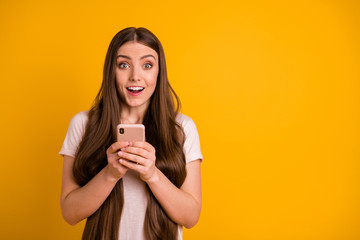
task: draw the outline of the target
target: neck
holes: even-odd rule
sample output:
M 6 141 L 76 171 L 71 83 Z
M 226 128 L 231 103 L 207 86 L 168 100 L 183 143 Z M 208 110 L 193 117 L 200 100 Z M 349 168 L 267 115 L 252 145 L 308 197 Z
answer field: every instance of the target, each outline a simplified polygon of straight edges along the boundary
M 139 124 L 143 123 L 143 121 L 147 108 L 143 107 L 133 108 L 127 106 L 123 106 L 121 112 L 121 117 L 120 122 L 124 124 Z

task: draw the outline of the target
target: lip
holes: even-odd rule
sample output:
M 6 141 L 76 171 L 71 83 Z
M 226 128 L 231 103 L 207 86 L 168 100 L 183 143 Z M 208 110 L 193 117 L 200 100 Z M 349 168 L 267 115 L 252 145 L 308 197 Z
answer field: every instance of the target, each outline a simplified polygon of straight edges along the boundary
M 139 96 L 145 89 L 145 87 L 139 86 L 129 86 L 127 87 L 126 88 L 126 89 L 129 95 L 134 96 Z M 134 92 L 132 92 L 127 88 L 130 88 L 131 87 L 139 87 L 144 89 L 139 92 L 135 92 L 137 93 Z

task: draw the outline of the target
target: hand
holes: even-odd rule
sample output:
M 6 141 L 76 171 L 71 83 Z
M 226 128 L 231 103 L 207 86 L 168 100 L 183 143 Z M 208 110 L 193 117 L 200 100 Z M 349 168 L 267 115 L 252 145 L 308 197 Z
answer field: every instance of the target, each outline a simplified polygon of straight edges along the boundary
M 121 157 L 120 162 L 122 165 L 128 168 L 139 172 L 141 179 L 146 182 L 150 180 L 150 179 L 154 174 L 156 170 L 155 161 L 156 161 L 155 148 L 150 144 L 146 142 L 130 142 L 129 146 L 121 148 L 121 152 L 120 150 L 117 155 Z
M 118 154 L 118 152 L 121 148 L 125 148 L 129 146 L 129 142 L 119 141 L 121 142 L 116 142 L 111 145 L 106 151 L 108 163 L 107 167 L 111 177 L 113 177 L 116 181 L 123 177 L 126 173 L 128 169 L 127 167 L 119 163 L 120 158 Z

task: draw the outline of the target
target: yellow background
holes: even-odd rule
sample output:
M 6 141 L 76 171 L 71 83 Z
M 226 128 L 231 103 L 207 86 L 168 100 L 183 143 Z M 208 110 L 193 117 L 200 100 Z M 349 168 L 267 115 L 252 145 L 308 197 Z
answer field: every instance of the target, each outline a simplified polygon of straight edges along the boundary
M 184 231 L 184 239 L 305 240 L 360 240 L 360 126 L 360 1 L 188 1 L 18 1 L 2 0 L 0 5 L 1 150 L 0 197 L 0 239 L 80 239 L 84 223 L 71 227 L 61 217 L 59 202 L 61 181 L 62 159 L 58 154 L 65 136 L 70 119 L 78 112 L 89 108 L 100 86 L 105 55 L 112 37 L 120 30 L 128 26 L 147 27 L 158 36 L 165 49 L 170 81 L 182 100 L 183 112 L 193 118 L 198 128 L 204 160 L 202 167 L 203 195 L 203 208 L 200 221 L 193 229 Z

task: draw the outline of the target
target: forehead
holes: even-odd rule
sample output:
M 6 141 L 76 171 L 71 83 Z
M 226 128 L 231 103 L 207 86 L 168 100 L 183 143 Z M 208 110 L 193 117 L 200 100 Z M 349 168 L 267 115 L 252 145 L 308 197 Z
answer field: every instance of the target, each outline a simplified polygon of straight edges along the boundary
M 156 51 L 149 47 L 143 44 L 137 42 L 131 41 L 124 44 L 118 49 L 117 54 L 118 55 L 124 55 L 128 56 L 132 58 L 139 58 L 145 55 L 151 54 L 152 55 L 157 59 L 158 59 L 158 55 L 157 55 Z

